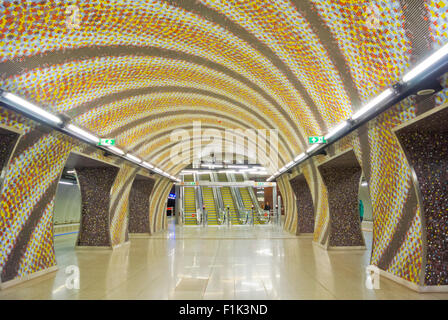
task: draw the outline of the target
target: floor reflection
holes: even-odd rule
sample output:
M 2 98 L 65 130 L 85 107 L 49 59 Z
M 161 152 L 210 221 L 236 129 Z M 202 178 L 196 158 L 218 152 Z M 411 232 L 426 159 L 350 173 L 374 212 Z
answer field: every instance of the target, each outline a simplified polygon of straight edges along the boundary
M 448 294 L 418 294 L 387 279 L 381 279 L 381 289 L 371 291 L 365 287 L 365 268 L 369 263 L 372 232 L 364 232 L 368 250 L 348 252 L 329 252 L 312 245 L 312 238 L 298 238 L 283 231 L 277 227 L 261 225 L 255 226 L 209 227 L 178 227 L 171 221 L 168 231 L 146 238 L 133 238 L 130 245 L 113 250 L 74 250 L 76 233 L 55 238 L 58 271 L 0 292 L 0 299 L 448 299 Z M 64 269 L 71 265 L 79 266 L 80 275 L 80 289 L 68 289 L 65 285 L 68 276 Z

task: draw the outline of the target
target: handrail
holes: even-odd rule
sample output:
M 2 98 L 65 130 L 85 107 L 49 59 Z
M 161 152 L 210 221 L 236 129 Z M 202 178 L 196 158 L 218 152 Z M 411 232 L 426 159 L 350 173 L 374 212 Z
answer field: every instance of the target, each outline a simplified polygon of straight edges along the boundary
M 245 208 L 244 205 L 239 188 L 233 187 L 229 187 L 231 192 L 232 197 L 236 210 L 238 217 L 237 217 L 240 222 L 242 218 L 241 216 L 245 213 L 244 212 Z M 226 173 L 227 181 L 232 182 L 236 182 L 235 176 L 234 175 L 230 173 Z
M 252 187 L 248 187 L 248 191 L 251 199 L 254 206 L 254 208 L 257 212 L 257 214 L 264 214 L 263 210 L 260 206 L 258 202 L 258 200 L 254 192 L 254 190 Z M 248 178 L 247 174 L 245 173 L 243 173 L 243 176 L 244 180 L 247 180 Z
M 221 225 L 225 224 L 227 220 L 226 213 L 225 209 L 220 208 L 217 213 L 217 220 L 219 221 L 217 221 L 219 225 Z
M 202 210 L 198 209 L 196 211 L 196 219 L 197 225 L 201 225 L 202 221 Z
M 181 218 L 181 222 L 183 226 L 185 223 L 185 215 L 184 208 L 179 208 L 179 213 Z
M 273 215 L 273 211 L 272 209 L 270 210 L 262 210 L 263 212 L 263 214 L 257 214 L 257 218 L 260 223 L 264 223 L 265 224 L 270 222 L 271 220 L 271 216 Z
M 249 220 L 250 215 L 251 217 L 252 211 L 253 210 L 245 209 L 243 210 L 245 217 L 240 217 L 239 220 L 241 224 L 248 224 Z

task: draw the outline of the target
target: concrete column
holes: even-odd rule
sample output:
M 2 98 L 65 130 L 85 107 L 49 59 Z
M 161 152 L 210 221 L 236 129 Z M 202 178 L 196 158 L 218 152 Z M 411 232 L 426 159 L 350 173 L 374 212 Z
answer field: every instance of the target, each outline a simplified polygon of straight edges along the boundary
M 298 220 L 297 221 L 297 235 L 306 234 L 312 234 L 314 231 L 314 225 L 315 217 L 314 206 L 312 197 L 310 189 L 304 175 L 301 174 L 290 180 L 291 186 L 295 194 L 296 198 Z
M 359 183 L 362 171 L 356 159 L 354 152 L 352 150 L 342 155 L 330 160 L 318 167 L 328 192 L 328 199 L 330 215 L 330 224 L 329 247 L 345 247 L 355 249 L 365 248 L 365 244 L 361 229 L 361 225 L 358 206 L 358 195 Z
M 148 178 L 144 180 L 134 180 L 131 189 L 129 197 L 129 224 L 128 229 L 131 236 L 135 234 L 151 234 L 149 213 L 150 211 L 150 196 L 154 186 L 154 180 Z
M 82 200 L 80 230 L 76 246 L 112 247 L 110 235 L 110 211 L 111 189 L 114 183 L 116 177 L 120 168 L 112 167 L 80 168 L 76 168 L 77 175 L 81 191 L 81 196 Z

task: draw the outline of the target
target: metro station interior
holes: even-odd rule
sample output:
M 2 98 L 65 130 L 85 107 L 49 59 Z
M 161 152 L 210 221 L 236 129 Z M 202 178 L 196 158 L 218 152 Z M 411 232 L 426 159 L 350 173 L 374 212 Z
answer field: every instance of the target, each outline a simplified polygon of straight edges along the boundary
M 448 299 L 448 2 L 444 0 L 230 0 L 4 1 L 0 1 L 0 300 L 162 299 L 167 300 L 305 300 Z

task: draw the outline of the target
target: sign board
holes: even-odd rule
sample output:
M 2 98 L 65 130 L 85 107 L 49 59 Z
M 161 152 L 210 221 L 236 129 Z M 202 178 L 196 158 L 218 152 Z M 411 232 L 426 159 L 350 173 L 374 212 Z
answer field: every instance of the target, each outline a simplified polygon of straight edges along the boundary
M 114 146 L 115 144 L 115 139 L 100 139 L 98 145 L 101 146 Z
M 276 185 L 276 183 L 274 182 L 255 182 L 254 180 L 254 187 L 263 187 L 261 188 L 268 187 L 272 187 Z
M 179 185 L 184 186 L 192 186 L 199 185 L 195 182 L 190 182 L 186 181 L 188 182 L 180 182 Z
M 312 136 L 310 137 L 309 138 L 309 144 L 324 143 L 326 143 L 325 137 L 323 136 Z
M 207 181 L 185 182 L 180 182 L 175 184 L 183 187 L 202 186 L 213 187 L 211 186 L 218 187 L 256 187 L 260 188 L 269 187 L 275 187 L 277 183 L 273 182 L 258 182 L 250 180 L 248 181 L 237 182 L 233 182 L 225 181 L 227 182 L 213 181 Z

